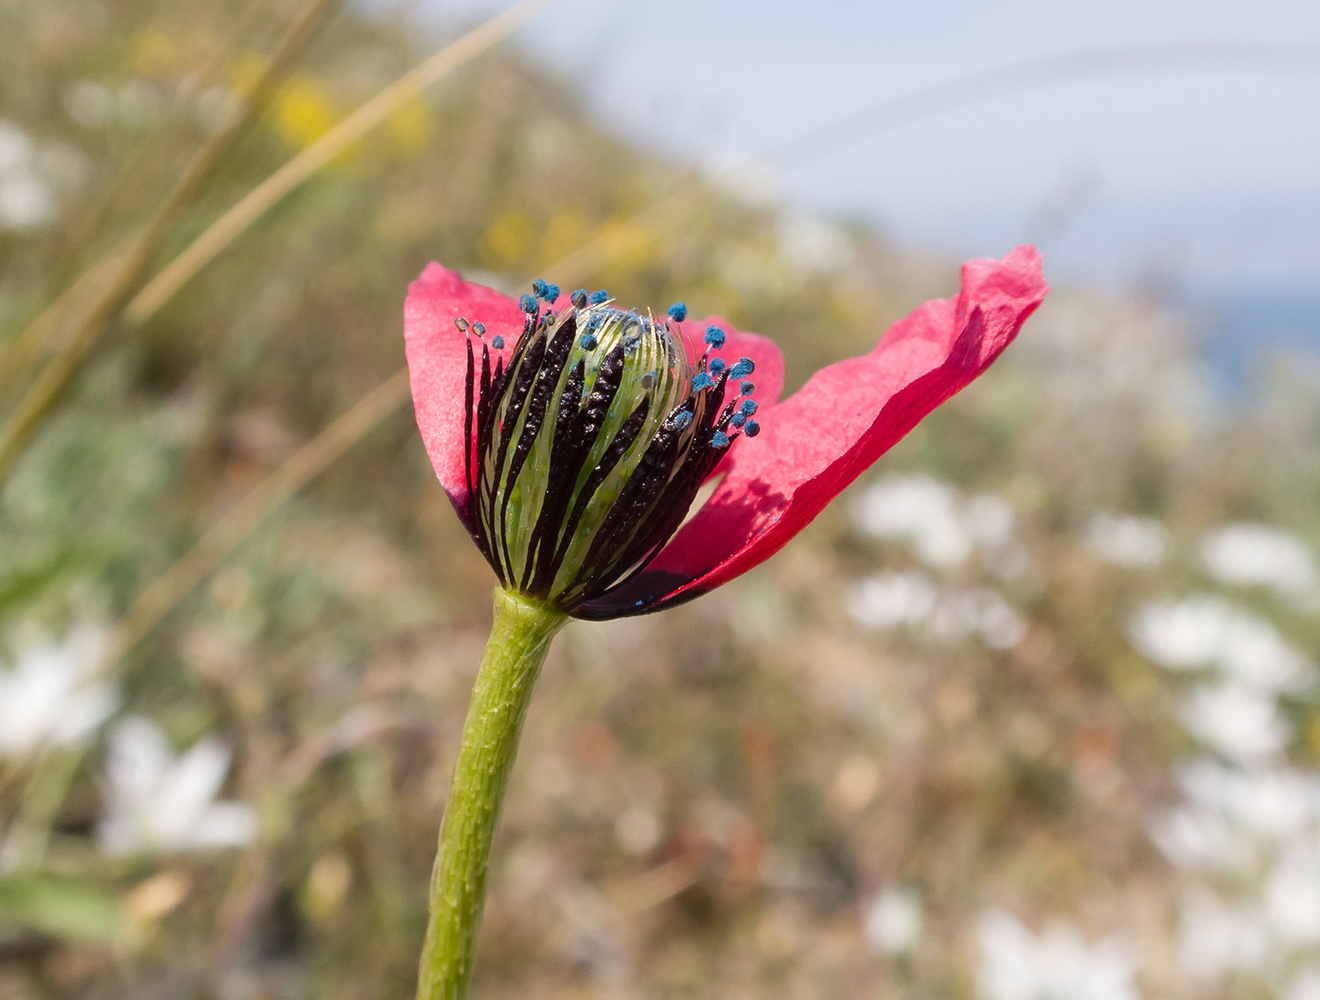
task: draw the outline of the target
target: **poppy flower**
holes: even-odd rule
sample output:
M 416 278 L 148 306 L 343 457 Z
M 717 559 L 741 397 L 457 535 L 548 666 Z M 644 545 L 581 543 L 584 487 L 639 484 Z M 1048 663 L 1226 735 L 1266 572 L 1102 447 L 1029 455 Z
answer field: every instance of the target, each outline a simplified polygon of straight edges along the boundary
M 646 613 L 681 604 L 726 582 L 770 557 L 929 412 L 980 375 L 1011 341 L 1048 292 L 1036 249 L 1022 245 L 1000 259 L 965 263 L 959 295 L 927 303 L 891 327 L 870 353 L 825 367 L 782 402 L 783 358 L 772 341 L 712 317 L 692 322 L 680 302 L 662 317 L 620 309 L 605 292 L 565 295 L 542 280 L 518 300 L 469 281 L 433 262 L 410 287 L 405 309 L 406 350 L 418 426 L 434 469 L 463 523 L 506 589 L 530 596 L 578 618 L 598 620 Z M 709 499 L 688 519 L 701 486 L 720 476 Z

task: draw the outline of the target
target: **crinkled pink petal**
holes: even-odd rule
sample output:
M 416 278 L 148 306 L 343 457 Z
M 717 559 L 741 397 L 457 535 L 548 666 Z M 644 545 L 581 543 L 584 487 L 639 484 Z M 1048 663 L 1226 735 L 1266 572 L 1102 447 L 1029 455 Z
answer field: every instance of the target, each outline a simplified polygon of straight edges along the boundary
M 963 265 L 961 293 L 953 299 L 931 301 L 891 328 L 871 353 L 823 368 L 789 399 L 760 411 L 761 435 L 738 439 L 722 467 L 726 474 L 708 504 L 676 535 L 645 571 L 621 588 L 583 606 L 575 614 L 585 618 L 607 618 L 667 608 L 707 592 L 767 559 L 805 526 L 831 500 L 938 405 L 971 382 L 1001 353 L 1048 292 L 1036 249 L 1021 245 L 1000 261 L 978 260 Z
M 486 325 L 484 341 L 490 350 L 492 368 L 499 356 L 507 361 L 523 328 L 524 317 L 514 299 L 490 288 L 467 282 L 457 273 L 432 262 L 410 286 L 404 309 L 406 354 L 416 418 L 423 442 L 440 482 L 465 526 L 472 533 L 475 522 L 468 495 L 464 465 L 465 401 L 469 337 L 457 329 L 453 321 L 460 317 Z M 475 391 L 479 391 L 480 354 L 475 357 Z M 504 348 L 498 351 L 490 344 L 496 335 L 504 337 Z M 471 337 L 475 348 L 479 351 L 477 338 Z

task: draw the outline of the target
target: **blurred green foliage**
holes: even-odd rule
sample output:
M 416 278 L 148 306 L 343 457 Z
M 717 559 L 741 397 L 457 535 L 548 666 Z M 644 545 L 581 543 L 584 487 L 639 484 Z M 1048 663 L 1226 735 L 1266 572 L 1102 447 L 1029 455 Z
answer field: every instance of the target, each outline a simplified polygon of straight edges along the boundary
M 865 537 L 848 523 L 846 497 L 766 567 L 691 606 L 648 619 L 569 628 L 552 655 L 527 731 L 497 849 L 475 997 L 972 997 L 975 913 L 993 903 L 1036 917 L 1074 913 L 1095 933 L 1124 928 L 1141 941 L 1153 995 L 1195 995 L 1171 962 L 1173 883 L 1145 833 L 1149 812 L 1171 796 L 1168 765 L 1188 748 L 1171 712 L 1176 687 L 1130 649 L 1122 625 L 1134 601 L 1203 585 L 1191 548 L 1200 533 L 1229 518 L 1266 520 L 1318 537 L 1316 373 L 1281 365 L 1257 410 L 1225 414 L 1207 396 L 1179 325 L 1156 307 L 1060 289 L 993 373 L 927 421 L 882 463 L 1008 498 L 1029 563 L 1006 582 L 983 560 L 951 572 L 950 583 L 999 586 L 1029 624 L 1012 651 L 864 629 L 844 611 L 851 582 L 878 567 L 914 567 L 906 547 Z M 957 285 L 954 267 L 899 250 L 862 226 L 824 225 L 620 141 L 593 124 L 570 89 L 510 49 L 486 56 L 408 106 L 264 217 L 139 331 L 112 330 L 0 489 L 0 624 L 59 633 L 79 618 L 115 619 L 223 513 L 402 362 L 401 305 L 407 282 L 432 258 L 508 290 L 564 258 L 605 232 L 609 261 L 573 280 L 658 309 L 677 299 L 778 339 L 788 358 L 790 391 L 818 366 L 869 348 L 894 318 Z M 216 732 L 236 748 L 226 793 L 256 807 L 261 833 L 244 851 L 105 858 L 93 835 L 104 808 L 103 737 L 82 744 L 64 776 L 22 761 L 0 773 L 0 837 L 38 837 L 40 862 L 0 860 L 0 997 L 381 997 L 410 995 L 442 799 L 489 612 L 490 574 L 446 505 L 405 407 L 393 414 L 252 534 L 114 668 L 125 711 L 157 719 L 177 748 Z M 0 5 L 0 116 L 25 134 L 59 211 L 41 226 L 0 228 L 0 322 L 4 343 L 142 221 L 293 13 L 289 5 L 4 0 Z M 170 233 L 162 264 L 241 195 L 439 43 L 404 13 L 349 9 L 329 24 L 263 119 Z M 1097 561 L 1080 536 L 1095 510 L 1145 513 L 1171 525 L 1176 556 L 1157 573 L 1130 575 Z M 878 887 L 895 882 L 922 890 L 928 933 L 911 957 L 887 958 L 866 944 L 858 912 Z M 1258 593 L 1251 598 L 1309 650 L 1319 637 L 1315 619 Z M 1298 702 L 1296 759 L 1320 757 L 1320 714 Z M 695 180 L 661 219 L 638 214 Z M 803 252 L 826 238 L 831 255 Z

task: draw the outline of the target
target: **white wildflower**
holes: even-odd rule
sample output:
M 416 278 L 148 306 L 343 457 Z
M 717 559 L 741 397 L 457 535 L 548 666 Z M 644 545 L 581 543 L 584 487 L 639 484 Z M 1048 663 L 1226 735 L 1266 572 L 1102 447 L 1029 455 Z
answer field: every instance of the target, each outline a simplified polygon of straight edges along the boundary
M 1239 683 L 1230 682 L 1214 685 L 1204 685 L 1194 690 L 1184 703 L 1181 718 L 1189 733 L 1223 755 L 1237 762 L 1248 764 L 1260 761 L 1278 753 L 1285 745 L 1291 734 L 1290 728 L 1272 697 Z
M 920 940 L 923 921 L 921 899 L 915 891 L 889 886 L 880 891 L 866 904 L 863 915 L 863 930 L 868 944 L 879 953 L 890 955 L 903 955 L 914 951 Z
M 1266 913 L 1273 928 L 1280 937 L 1293 944 L 1304 945 L 1320 944 L 1320 851 L 1314 842 L 1298 842 L 1291 846 L 1278 861 L 1265 883 L 1263 895 Z
M 108 123 L 113 109 L 113 97 L 105 86 L 93 80 L 81 79 L 70 85 L 64 94 L 64 107 L 70 118 L 82 127 L 90 129 L 102 127 Z
M 39 150 L 27 133 L 13 122 L 0 119 L 0 228 L 20 231 L 37 228 L 51 221 L 56 214 L 57 204 L 54 191 L 38 171 Z
M 940 592 L 934 582 L 922 574 L 890 572 L 875 574 L 864 579 L 854 586 L 845 599 L 846 608 L 859 623 L 872 628 L 886 628 L 901 624 L 914 625 L 926 621 L 934 610 Z
M 982 915 L 978 929 L 981 957 L 978 973 L 978 995 L 985 1000 L 1139 1000 L 1135 979 L 1135 965 L 1125 949 L 1110 938 L 1089 945 L 1075 928 L 1065 924 L 1053 924 L 1037 937 L 1017 919 L 1004 911 L 996 910 Z
M 909 541 L 920 560 L 934 567 L 946 569 L 961 565 L 972 553 L 973 540 L 958 516 L 955 492 L 951 487 L 927 476 L 888 476 L 866 489 L 853 508 L 854 522 L 861 531 L 879 538 Z
M 927 626 L 931 635 L 943 641 L 955 641 L 977 634 L 990 648 L 1007 649 L 1017 644 L 1026 633 L 1026 620 L 991 588 L 941 589 L 924 574 L 912 572 L 888 572 L 870 575 L 855 585 L 845 599 L 846 609 L 860 623 L 871 628 L 883 629 L 903 625 L 910 627 Z
M 90 735 L 116 708 L 119 700 L 111 683 L 93 680 L 105 650 L 106 632 L 103 627 L 86 624 L 73 628 L 60 643 L 38 642 L 21 649 L 12 668 L 0 667 L 0 757 L 21 757 L 50 745 L 69 745 Z
M 726 148 L 711 149 L 700 159 L 700 170 L 709 181 L 750 205 L 763 208 L 773 207 L 783 201 L 784 179 L 782 170 L 768 161 L 755 159 Z
M 97 831 L 102 847 L 109 854 L 162 853 L 237 847 L 249 843 L 256 834 L 256 816 L 249 805 L 235 801 L 215 801 L 230 767 L 231 751 L 227 745 L 214 737 L 203 738 L 176 759 L 159 725 L 137 716 L 121 722 L 112 733 L 105 785 L 107 811 Z
M 1181 670 L 1213 667 L 1240 683 L 1266 692 L 1302 691 L 1315 683 L 1315 663 L 1281 637 L 1277 630 L 1267 621 L 1217 596 L 1201 595 L 1177 601 L 1150 602 L 1137 611 L 1130 622 L 1129 635 L 1136 649 L 1155 663 L 1170 669 Z
M 1204 980 L 1217 981 L 1229 972 L 1257 970 L 1267 961 L 1270 949 L 1270 932 L 1263 913 L 1258 907 L 1247 904 L 1228 905 L 1210 897 L 1185 900 L 1180 909 L 1179 932 L 1179 954 L 1183 967 L 1194 976 Z
M 1299 970 L 1289 985 L 1280 995 L 1281 1000 L 1320 1000 L 1320 967 L 1310 966 Z
M 853 520 L 858 530 L 878 538 L 908 542 L 919 559 L 934 569 L 949 570 L 961 565 L 976 551 L 981 551 L 999 575 L 1009 578 L 1021 572 L 1027 559 L 1024 551 L 1013 535 L 1014 516 L 1011 506 L 1000 496 L 983 492 L 964 500 L 953 487 L 928 476 L 917 474 L 884 477 L 865 490 L 853 506 Z
M 10 175 L 27 170 L 35 157 L 35 145 L 27 133 L 16 124 L 8 120 L 0 119 L 0 176 Z
M 1311 597 L 1320 586 L 1320 578 L 1312 551 L 1298 536 L 1266 524 L 1240 523 L 1227 526 L 1204 536 L 1201 545 L 1202 559 L 1212 576 L 1226 584 L 1242 586 L 1266 586 L 1285 596 L 1301 599 Z
M 778 218 L 777 239 L 781 253 L 793 264 L 804 269 L 827 273 L 837 271 L 849 264 L 854 258 L 853 245 L 846 232 L 840 228 L 800 211 L 786 211 Z
M 1295 838 L 1320 818 L 1320 775 L 1285 767 L 1241 769 L 1224 765 L 1211 759 L 1201 759 L 1179 768 L 1178 782 L 1186 797 L 1193 803 L 1221 814 L 1233 823 L 1253 833 L 1281 843 Z
M 1175 866 L 1188 869 L 1206 868 L 1225 873 L 1241 873 L 1251 868 L 1257 856 L 1254 845 L 1246 832 L 1218 811 L 1201 806 L 1192 805 L 1174 808 L 1150 824 L 1150 837 L 1162 854 Z
M 1026 635 L 1026 621 L 1019 613 L 1009 606 L 997 592 L 988 588 L 973 588 L 964 590 L 946 592 L 941 598 L 931 619 L 931 629 L 938 637 L 957 639 L 969 635 L 979 635 L 988 646 L 995 649 L 1010 649 Z
M 1087 538 L 1089 545 L 1099 558 L 1114 565 L 1133 570 L 1154 568 L 1164 560 L 1168 546 L 1168 531 L 1159 521 L 1147 518 L 1099 513 L 1092 518 L 1087 530 Z

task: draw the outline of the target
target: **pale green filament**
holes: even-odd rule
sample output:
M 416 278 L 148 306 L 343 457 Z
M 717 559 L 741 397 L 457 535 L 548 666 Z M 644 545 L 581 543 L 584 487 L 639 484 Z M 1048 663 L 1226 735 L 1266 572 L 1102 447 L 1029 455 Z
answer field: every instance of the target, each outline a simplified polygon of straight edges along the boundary
M 580 408 L 586 406 L 602 360 L 620 343 L 625 345 L 624 368 L 618 391 L 579 471 L 565 515 L 571 512 L 586 482 L 629 416 L 645 398 L 650 401 L 646 421 L 630 447 L 594 494 L 581 519 L 547 596 L 552 604 L 572 588 L 595 533 L 631 477 L 657 430 L 671 411 L 690 395 L 694 372 L 683 344 L 666 322 L 621 311 L 607 304 L 579 310 L 574 343 L 546 410 L 541 427 L 517 479 L 503 490 L 497 489 L 492 510 L 484 513 L 490 520 L 492 541 L 498 544 L 502 534 L 496 521 L 507 490 L 508 507 L 502 535 L 512 569 L 511 586 L 519 585 L 532 554 L 533 531 L 542 511 L 551 474 L 551 455 L 561 399 L 568 377 L 580 360 L 586 364 Z M 498 442 L 509 401 L 500 400 L 494 439 Z M 525 405 L 512 437 L 515 446 L 525 424 L 529 406 Z M 590 350 L 582 345 L 582 337 L 588 329 L 597 342 Z M 493 477 L 496 454 L 484 456 L 489 476 Z M 681 451 L 685 451 L 696 426 L 685 430 Z M 514 454 L 512 445 L 499 475 L 505 475 Z M 553 339 L 556 326 L 541 330 L 537 336 Z M 549 526 L 556 537 L 565 525 Z

